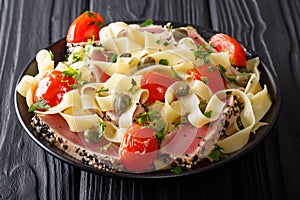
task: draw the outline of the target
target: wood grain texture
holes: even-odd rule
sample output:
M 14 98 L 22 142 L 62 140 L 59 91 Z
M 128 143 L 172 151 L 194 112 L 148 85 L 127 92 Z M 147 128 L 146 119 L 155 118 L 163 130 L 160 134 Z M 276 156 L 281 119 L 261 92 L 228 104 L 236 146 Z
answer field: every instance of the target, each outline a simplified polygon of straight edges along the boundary
M 300 110 L 299 102 L 300 98 L 300 52 L 299 48 L 300 32 L 299 21 L 300 11 L 300 4 L 298 0 L 268 0 L 264 1 L 252 0 L 247 1 L 233 0 L 224 1 L 210 0 L 141 0 L 137 1 L 127 0 L 122 1 L 114 0 L 67 1 L 11 0 L 0 0 L 0 92 L 1 96 L 0 111 L 0 199 L 222 199 L 300 199 L 300 192 L 298 186 L 300 163 L 300 126 L 298 121 Z M 26 65 L 30 62 L 38 51 L 65 36 L 69 24 L 81 13 L 86 10 L 99 11 L 108 22 L 153 19 L 189 23 L 209 27 L 234 36 L 259 54 L 265 63 L 270 67 L 275 68 L 278 74 L 282 96 L 282 108 L 278 125 L 258 147 L 237 160 L 217 169 L 212 170 L 204 174 L 198 174 L 186 177 L 161 180 L 142 180 L 118 179 L 101 176 L 82 171 L 59 160 L 48 154 L 32 141 L 18 122 L 13 103 L 14 90 L 18 76 Z

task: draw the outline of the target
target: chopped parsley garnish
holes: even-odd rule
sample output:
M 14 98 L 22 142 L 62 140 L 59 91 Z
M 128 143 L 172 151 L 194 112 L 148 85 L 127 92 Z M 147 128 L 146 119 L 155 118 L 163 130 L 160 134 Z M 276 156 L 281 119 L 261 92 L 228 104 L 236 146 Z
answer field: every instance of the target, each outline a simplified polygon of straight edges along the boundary
M 63 71 L 62 74 L 64 76 L 66 76 L 70 78 L 73 77 L 75 77 L 78 73 L 74 68 L 70 67 L 68 67 L 68 69 Z
M 64 62 L 67 61 L 68 61 L 68 55 L 65 54 L 64 57 Z
M 78 62 L 83 60 L 83 55 L 82 57 L 81 52 L 73 52 L 72 55 L 71 60 L 72 58 L 72 62 Z
M 142 113 L 137 119 L 137 122 L 140 124 L 150 128 L 154 129 L 156 133 L 156 137 L 159 144 L 160 144 L 165 136 L 165 134 L 166 126 L 159 113 L 160 112 L 151 109 L 150 111 Z
M 204 113 L 205 118 L 206 117 L 209 118 L 211 118 L 211 113 L 212 115 L 213 110 L 211 110 Z
M 228 157 L 222 150 L 222 148 L 218 146 L 215 146 L 215 147 L 208 156 L 210 158 L 215 161 L 219 161 L 221 159 Z
M 132 77 L 131 82 L 131 88 L 128 90 L 131 92 L 133 92 L 135 87 L 136 85 L 137 87 L 137 83 L 136 82 Z
M 92 35 L 92 39 L 88 38 L 90 39 L 87 39 L 88 44 L 93 45 L 94 45 L 94 41 L 95 37 L 96 36 Z
M 171 68 L 172 78 L 178 79 L 182 80 L 181 79 L 180 77 L 174 69 L 172 65 Z
M 46 100 L 44 99 L 38 99 L 40 100 L 36 101 L 37 102 L 31 105 L 30 106 L 28 110 L 29 112 L 33 112 L 37 110 L 37 109 L 44 110 L 48 110 L 50 107 Z
M 218 67 L 218 69 L 222 77 L 226 80 L 230 82 L 232 82 L 236 79 L 227 76 L 225 73 L 227 71 L 225 67 L 219 64 Z
M 210 72 L 214 72 L 215 70 L 215 66 L 209 66 L 207 71 Z
M 202 82 L 205 82 L 203 83 L 208 84 L 209 81 L 207 77 L 203 77 L 201 78 Z
M 102 23 L 104 22 L 99 21 L 97 22 L 96 23 L 99 29 L 103 28 L 103 27 L 106 25 Z
M 70 84 L 69 85 L 68 80 L 61 80 L 61 82 L 67 82 L 69 87 L 73 88 L 71 89 L 75 89 L 79 86 L 81 86 L 89 82 L 85 81 L 86 80 L 81 80 L 82 76 L 82 73 L 78 73 L 74 68 L 70 67 L 68 67 L 68 69 L 62 72 L 62 76 L 64 77 L 67 76 L 69 78 L 73 78 L 77 81 L 76 82 L 75 84 Z
M 105 151 L 109 150 L 108 149 L 112 144 L 112 142 L 110 142 L 108 143 L 102 147 L 99 148 L 100 151 L 104 150 Z
M 211 46 L 208 46 L 204 44 L 200 45 L 202 46 L 197 45 L 197 50 L 194 50 L 194 54 L 195 58 L 196 59 L 200 58 L 204 60 L 204 63 L 208 64 L 209 62 L 209 57 L 212 52 L 212 50 Z
M 87 11 L 88 18 L 89 17 L 95 17 L 93 13 L 89 11 Z
M 148 26 L 153 25 L 153 20 L 151 19 L 147 19 L 147 20 L 143 22 L 143 23 L 139 26 L 144 27 Z
M 112 53 L 114 54 L 111 54 L 110 62 L 115 63 L 116 63 L 118 55 L 119 54 Z
M 105 126 L 104 122 L 101 122 L 97 125 L 98 137 L 99 138 L 103 137 L 101 136 L 104 135 L 105 131 Z
M 49 51 L 50 57 L 53 62 L 54 60 L 54 55 L 52 51 L 50 49 Z
M 108 92 L 109 90 L 109 88 L 104 88 L 104 86 L 101 86 L 101 88 L 95 92 L 98 93 L 100 96 L 102 92 Z
M 164 65 L 168 65 L 169 63 L 170 62 L 166 59 L 160 59 L 159 62 L 159 64 Z
M 182 173 L 182 171 L 181 167 L 177 166 L 176 166 L 172 168 L 171 171 L 172 172 L 176 174 L 178 174 Z

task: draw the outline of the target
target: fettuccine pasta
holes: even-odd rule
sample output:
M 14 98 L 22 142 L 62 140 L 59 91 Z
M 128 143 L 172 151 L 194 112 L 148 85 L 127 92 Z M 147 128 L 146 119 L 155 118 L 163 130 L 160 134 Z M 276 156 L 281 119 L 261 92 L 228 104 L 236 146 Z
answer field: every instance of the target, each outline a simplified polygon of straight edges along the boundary
M 191 163 L 189 159 L 197 162 L 206 158 L 213 160 L 210 153 L 218 148 L 224 153 L 228 154 L 239 150 L 247 144 L 250 134 L 254 132 L 260 127 L 268 124 L 262 121 L 272 104 L 270 99 L 267 85 L 260 86 L 259 58 L 254 58 L 247 61 L 246 66 L 233 66 L 228 52 L 219 52 L 199 35 L 193 27 L 172 28 L 169 23 L 165 26 L 152 26 L 144 28 L 136 24 L 127 24 L 123 22 L 116 22 L 103 27 L 99 33 L 100 39 L 98 43 L 90 41 L 71 49 L 66 61 L 62 61 L 55 65 L 50 50 L 41 50 L 36 57 L 38 74 L 34 76 L 25 75 L 18 85 L 17 90 L 26 100 L 28 107 L 38 117 L 49 115 L 53 116 L 57 114 L 65 120 L 71 132 L 88 134 L 93 130 L 99 134 L 99 138 L 103 137 L 112 144 L 120 148 L 128 130 L 136 124 L 154 129 L 158 140 L 158 152 L 154 165 L 155 171 L 175 163 L 182 167 L 177 161 L 181 159 L 183 163 Z M 182 151 L 175 151 L 171 149 L 172 138 L 180 138 L 180 130 L 185 129 L 187 125 L 196 130 L 195 135 L 183 136 L 192 139 L 188 144 Z M 61 87 L 59 91 L 50 95 L 57 97 L 56 104 L 51 106 L 44 89 L 41 89 L 43 81 L 49 81 L 54 73 L 60 74 L 56 78 Z M 167 162 L 159 155 L 168 155 Z M 202 134 L 201 130 L 208 128 L 208 133 Z M 198 137 L 198 145 L 193 146 Z

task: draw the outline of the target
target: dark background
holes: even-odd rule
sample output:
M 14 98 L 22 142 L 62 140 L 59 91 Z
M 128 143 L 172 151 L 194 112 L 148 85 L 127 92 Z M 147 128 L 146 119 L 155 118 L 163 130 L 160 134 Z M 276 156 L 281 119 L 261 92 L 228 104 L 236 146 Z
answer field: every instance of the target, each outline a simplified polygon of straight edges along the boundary
M 44 0 L 0 0 L 0 99 L 0 199 L 159 199 L 300 199 L 299 181 L 300 177 L 300 125 L 299 121 L 300 101 L 300 1 L 296 0 L 225 0 L 137 0 L 102 0 L 96 1 L 70 0 L 66 1 Z M 260 145 L 240 158 L 222 167 L 210 171 L 204 174 L 196 174 L 188 177 L 157 180 L 125 180 L 101 176 L 82 171 L 59 160 L 47 153 L 34 142 L 23 129 L 16 116 L 13 100 L 17 78 L 23 69 L 34 57 L 38 51 L 65 36 L 69 25 L 75 18 L 85 10 L 97 11 L 105 18 L 107 23 L 117 21 L 144 20 L 148 19 L 180 22 L 208 27 L 231 35 L 256 51 L 270 68 L 275 68 L 278 73 L 282 102 L 278 124 Z

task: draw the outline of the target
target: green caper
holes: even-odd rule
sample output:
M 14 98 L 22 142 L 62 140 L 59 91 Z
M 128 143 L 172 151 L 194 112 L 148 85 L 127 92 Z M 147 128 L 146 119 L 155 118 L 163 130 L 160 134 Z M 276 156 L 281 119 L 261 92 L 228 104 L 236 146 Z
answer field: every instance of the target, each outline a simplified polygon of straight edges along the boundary
M 247 84 L 251 76 L 249 73 L 245 74 L 240 73 L 242 74 L 237 74 L 235 78 L 235 83 L 240 86 L 245 87 Z
M 188 34 L 186 30 L 185 29 L 181 29 L 177 28 L 178 29 L 174 29 L 173 34 L 174 37 L 179 40 L 183 38 L 188 36 Z
M 118 57 L 127 57 L 129 58 L 133 55 L 131 53 L 127 52 L 123 53 Z
M 200 101 L 199 108 L 203 113 L 204 113 L 207 106 L 207 103 L 202 101 Z
M 121 115 L 123 113 L 128 109 L 130 105 L 131 97 L 129 95 L 121 93 L 122 94 L 120 94 L 115 98 L 114 103 L 114 108 L 117 114 Z
M 176 89 L 175 94 L 178 98 L 181 97 L 188 95 L 189 91 L 190 91 L 190 87 L 187 83 L 183 82 L 182 82 L 178 88 Z
M 139 70 L 140 70 L 147 67 L 155 64 L 156 63 L 155 59 L 149 56 L 142 58 L 140 62 L 138 63 L 137 68 Z
M 95 143 L 99 143 L 101 138 L 101 135 L 99 133 L 97 128 L 95 127 L 93 127 L 84 131 L 84 139 L 88 142 Z

